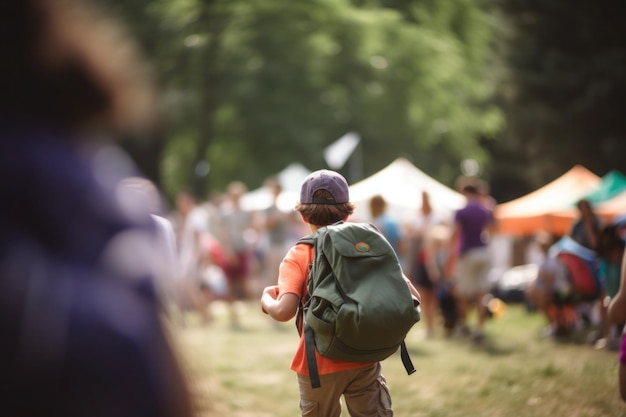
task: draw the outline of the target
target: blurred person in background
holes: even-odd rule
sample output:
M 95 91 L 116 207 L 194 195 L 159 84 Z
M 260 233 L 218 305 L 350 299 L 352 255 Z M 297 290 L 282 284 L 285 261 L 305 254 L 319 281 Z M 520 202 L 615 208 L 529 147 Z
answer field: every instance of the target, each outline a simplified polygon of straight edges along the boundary
M 608 323 L 603 317 L 606 313 L 606 309 L 601 298 L 604 290 L 599 268 L 600 262 L 598 251 L 600 232 L 603 227 L 602 220 L 595 213 L 588 199 L 581 199 L 576 204 L 579 214 L 573 223 L 568 234 L 557 241 L 550 249 L 549 256 L 556 257 L 561 261 L 566 264 L 571 283 L 570 297 L 567 304 L 559 310 L 573 310 L 566 315 L 576 318 L 566 333 L 591 324 L 596 325 L 596 317 L 600 317 L 600 327 L 604 326 Z M 573 320 L 565 320 L 566 325 Z M 593 333 L 591 338 L 598 338 Z M 590 343 L 596 340 L 589 340 Z
M 494 212 L 495 208 L 497 205 L 495 198 L 491 195 L 489 183 L 485 180 L 479 179 L 477 182 L 477 186 L 479 190 L 480 195 L 481 195 L 480 199 L 485 207 L 490 211 Z
M 185 323 L 185 311 L 190 309 L 198 313 L 203 323 L 208 323 L 211 319 L 209 306 L 211 299 L 210 291 L 203 281 L 203 263 L 207 250 L 202 243 L 208 233 L 208 221 L 206 212 L 202 206 L 198 205 L 196 199 L 189 191 L 183 190 L 176 195 L 175 204 L 176 208 L 172 221 L 175 226 L 178 245 L 179 266 L 178 271 L 178 305 L 181 315 L 182 324 Z
M 263 230 L 266 236 L 267 242 L 267 249 L 265 259 L 265 270 L 263 287 L 271 284 L 278 278 L 279 266 L 291 243 L 290 238 L 290 214 L 281 210 L 277 205 L 279 197 L 282 191 L 282 185 L 275 179 L 270 179 L 266 182 L 266 186 L 272 191 L 272 204 L 263 212 Z
M 226 258 L 226 276 L 228 289 L 227 302 L 229 306 L 231 324 L 233 328 L 240 328 L 240 322 L 235 303 L 239 300 L 248 300 L 250 295 L 249 283 L 252 258 L 253 230 L 253 222 L 252 213 L 243 209 L 241 205 L 241 199 L 247 190 L 246 185 L 238 181 L 232 181 L 227 188 L 228 201 L 223 206 L 220 228 L 219 240 L 224 249 Z
M 595 348 L 603 348 L 618 349 L 620 341 L 620 336 L 623 330 L 624 323 L 611 324 L 608 318 L 608 306 L 610 302 L 617 294 L 620 287 L 620 277 L 624 251 L 626 248 L 626 244 L 619 234 L 619 227 L 614 224 L 610 224 L 603 227 L 599 232 L 598 239 L 597 251 L 599 263 L 599 274 L 602 284 L 602 288 L 598 303 L 600 311 L 601 337 L 595 343 Z
M 421 306 L 428 305 L 422 310 L 428 331 L 432 336 L 438 312 L 441 312 L 445 337 L 450 337 L 456 325 L 458 315 L 457 302 L 453 293 L 453 284 L 447 275 L 445 268 L 448 256 L 450 233 L 450 228 L 444 223 L 439 223 L 429 228 L 426 234 L 423 251 L 424 268 L 422 273 L 426 276 L 417 282 L 421 282 L 426 279 L 432 284 L 428 290 L 430 299 L 425 303 L 423 293 Z
M 569 235 L 574 241 L 588 249 L 596 250 L 600 231 L 603 225 L 601 220 L 595 213 L 590 203 L 587 199 L 582 199 L 577 202 L 576 206 L 580 215 L 572 225 Z
M 136 175 L 128 158 L 109 141 L 110 136 L 148 134 L 156 117 L 150 76 L 131 43 L 109 17 L 101 17 L 84 2 L 57 0 L 4 1 L 0 6 L 0 50 L 4 61 L 0 68 L 0 186 L 4 203 L 0 207 L 0 384 L 3 416 L 40 416 L 183 417 L 193 415 L 188 387 L 177 357 L 161 321 L 152 270 L 154 252 L 149 242 L 156 232 L 147 207 L 143 214 L 129 213 L 114 195 L 121 179 Z
M 434 216 L 432 207 L 430 203 L 430 196 L 428 192 L 422 190 L 421 195 L 422 203 L 416 220 L 409 231 L 411 252 L 408 258 L 407 266 L 409 276 L 422 297 L 420 307 L 426 327 L 426 337 L 429 338 L 434 335 L 437 312 L 437 301 L 435 289 L 435 282 L 441 275 L 431 268 L 434 264 L 428 265 L 431 260 L 430 255 L 434 255 L 433 248 L 426 246 L 433 241 L 429 239 L 430 231 L 433 226 L 433 220 Z
M 262 277 L 261 284 L 263 288 L 270 285 L 277 280 L 279 273 L 279 266 L 291 243 L 290 235 L 291 233 L 291 214 L 282 210 L 278 207 L 278 199 L 282 191 L 282 187 L 277 178 L 271 178 L 265 181 L 265 186 L 272 191 L 272 204 L 262 212 L 260 229 L 262 233 L 261 240 L 263 243 L 264 249 Z M 272 325 L 276 328 L 280 329 L 280 322 L 271 319 Z
M 489 284 L 488 275 L 491 263 L 488 247 L 488 234 L 493 224 L 493 216 L 491 211 L 485 207 L 479 188 L 475 184 L 468 183 L 463 185 L 461 191 L 466 199 L 466 205 L 455 213 L 446 268 L 446 277 L 454 277 L 455 291 L 458 302 L 459 326 L 461 333 L 471 334 L 474 341 L 480 343 L 484 338 L 484 325 L 487 318 L 487 312 L 482 300 L 489 290 Z M 471 309 L 475 309 L 477 314 L 477 321 L 473 333 L 467 325 L 467 317 Z
M 524 291 L 525 297 L 532 306 L 542 312 L 549 323 L 544 336 L 559 336 L 567 334 L 575 324 L 577 319 L 575 310 L 567 303 L 573 291 L 572 285 L 567 266 L 555 256 L 549 256 L 550 252 L 556 240 L 554 235 L 542 230 L 535 236 L 535 243 L 543 255 L 538 267 L 537 276 Z
M 399 260 L 402 260 L 402 256 L 404 255 L 404 244 L 398 223 L 387 214 L 387 201 L 380 195 L 376 195 L 370 198 L 369 205 L 370 213 L 372 218 L 372 222 L 388 241 L 394 250 Z

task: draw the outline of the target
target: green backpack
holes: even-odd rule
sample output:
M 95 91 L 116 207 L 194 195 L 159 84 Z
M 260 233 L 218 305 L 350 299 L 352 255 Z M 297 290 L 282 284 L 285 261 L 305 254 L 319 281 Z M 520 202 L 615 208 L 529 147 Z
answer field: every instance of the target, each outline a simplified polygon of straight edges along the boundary
M 420 318 L 419 303 L 412 295 L 405 281 L 397 256 L 389 243 L 373 225 L 362 223 L 339 222 L 319 229 L 316 233 L 300 239 L 298 243 L 312 245 L 314 249 L 314 260 L 310 266 L 307 284 L 308 293 L 300 304 L 298 328 L 305 333 L 305 347 L 312 386 L 316 388 L 320 386 L 315 353 L 315 346 L 322 357 L 349 362 L 377 362 L 385 359 L 401 348 L 401 358 L 409 375 L 415 371 L 404 342 L 405 335 Z

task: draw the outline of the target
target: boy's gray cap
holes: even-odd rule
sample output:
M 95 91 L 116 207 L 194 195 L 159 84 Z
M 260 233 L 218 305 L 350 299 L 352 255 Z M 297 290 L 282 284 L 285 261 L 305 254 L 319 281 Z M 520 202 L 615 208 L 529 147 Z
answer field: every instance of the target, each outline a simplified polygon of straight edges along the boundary
M 349 188 L 346 179 L 338 173 L 330 170 L 318 170 L 308 175 L 302 183 L 300 195 L 300 203 L 305 204 L 341 204 L 349 202 Z M 326 198 L 313 198 L 315 192 L 322 189 L 328 191 L 333 197 L 332 199 Z

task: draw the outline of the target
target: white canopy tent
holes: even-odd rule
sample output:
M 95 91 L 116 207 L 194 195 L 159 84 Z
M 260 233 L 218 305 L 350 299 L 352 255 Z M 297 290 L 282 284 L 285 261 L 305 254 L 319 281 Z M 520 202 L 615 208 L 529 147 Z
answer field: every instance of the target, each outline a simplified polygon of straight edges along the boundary
M 310 171 L 300 163 L 292 163 L 277 174 L 275 176 L 281 185 L 283 190 L 279 196 L 277 202 L 279 209 L 286 212 L 292 210 L 298 202 L 300 186 Z M 272 204 L 273 198 L 272 190 L 264 186 L 242 195 L 241 203 L 243 209 L 251 211 L 262 210 L 268 208 Z
M 354 217 L 359 220 L 366 221 L 370 220 L 369 207 L 369 199 L 378 193 L 386 200 L 389 214 L 401 223 L 410 222 L 416 215 L 422 204 L 422 191 L 429 193 L 431 205 L 436 216 L 443 220 L 449 219 L 454 211 L 462 207 L 465 203 L 464 196 L 434 179 L 416 167 L 405 158 L 398 158 L 389 165 L 373 175 L 350 186 L 351 200 L 358 205 Z

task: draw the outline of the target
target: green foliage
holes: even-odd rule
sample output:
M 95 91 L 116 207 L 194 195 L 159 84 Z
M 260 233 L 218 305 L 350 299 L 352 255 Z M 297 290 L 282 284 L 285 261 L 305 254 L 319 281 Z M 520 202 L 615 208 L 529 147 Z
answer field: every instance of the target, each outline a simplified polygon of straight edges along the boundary
M 400 155 L 409 156 L 426 171 L 450 183 L 457 174 L 458 162 L 470 156 L 486 164 L 489 158 L 478 139 L 495 136 L 503 124 L 500 112 L 490 101 L 494 89 L 485 65 L 489 57 L 492 24 L 482 3 L 469 0 L 448 1 L 376 1 L 322 0 L 304 3 L 279 0 L 248 2 L 237 0 L 136 0 L 132 2 L 113 0 L 108 4 L 125 18 L 150 53 L 165 93 L 165 103 L 169 113 L 168 143 L 162 163 L 168 192 L 189 184 L 203 194 L 210 188 L 221 189 L 234 178 L 254 187 L 295 160 L 314 170 L 325 166 L 322 149 L 350 130 L 362 136 L 363 174 L 369 175 Z M 193 167 L 205 159 L 211 166 L 208 179 L 194 177 Z
M 164 93 L 168 117 L 162 168 L 169 193 L 183 186 L 193 186 L 203 195 L 207 189 L 222 189 L 230 180 L 241 179 L 252 187 L 296 160 L 313 170 L 325 166 L 322 149 L 350 130 L 362 136 L 362 175 L 369 175 L 402 154 L 439 180 L 450 184 L 458 174 L 459 162 L 467 157 L 478 160 L 491 181 L 493 193 L 502 201 L 527 193 L 580 162 L 601 176 L 612 169 L 626 171 L 621 155 L 626 151 L 626 126 L 620 110 L 626 105 L 626 78 L 622 69 L 626 63 L 626 27 L 619 22 L 626 6 L 622 0 L 595 3 L 582 0 L 452 0 L 321 0 L 306 3 L 271 0 L 252 2 L 237 0 L 95 0 L 122 16 L 153 62 Z M 208 179 L 194 176 L 194 166 L 205 159 L 212 166 Z

